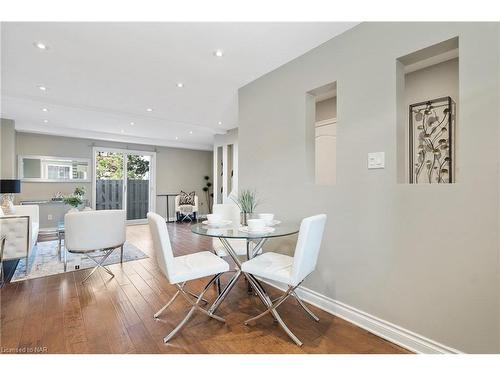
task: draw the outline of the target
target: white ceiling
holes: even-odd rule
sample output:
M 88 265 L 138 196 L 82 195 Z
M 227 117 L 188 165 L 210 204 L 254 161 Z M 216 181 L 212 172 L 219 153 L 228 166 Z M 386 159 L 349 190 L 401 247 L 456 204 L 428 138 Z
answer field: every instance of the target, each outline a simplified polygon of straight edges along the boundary
M 214 135 L 236 127 L 238 118 L 237 89 L 352 27 L 355 23 L 334 22 L 327 23 L 53 23 L 1 23 L 1 116 L 16 120 L 16 129 L 23 131 L 199 149 L 211 149 Z M 40 50 L 32 44 L 38 40 L 50 46 L 48 50 Z M 225 51 L 222 58 L 215 57 L 213 53 L 217 48 Z M 39 84 L 47 87 L 45 93 L 39 89 Z M 183 82 L 184 88 L 177 88 L 177 82 Z M 153 112 L 147 112 L 145 108 L 154 108 Z

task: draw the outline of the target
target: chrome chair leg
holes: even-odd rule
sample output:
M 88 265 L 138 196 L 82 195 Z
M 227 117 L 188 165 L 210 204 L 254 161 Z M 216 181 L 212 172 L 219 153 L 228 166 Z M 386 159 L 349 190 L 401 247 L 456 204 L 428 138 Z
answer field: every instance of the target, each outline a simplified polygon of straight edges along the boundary
M 245 321 L 244 323 L 246 326 L 250 322 L 258 319 L 264 316 L 281 305 L 290 295 L 290 290 L 291 292 L 292 288 L 291 286 L 284 295 L 279 298 L 277 302 L 268 307 L 268 309 L 256 316 Z
M 208 311 L 199 306 L 199 305 L 203 298 L 203 295 L 207 292 L 210 287 L 212 283 L 216 282 L 221 275 L 222 274 L 217 274 L 207 283 L 203 290 L 198 297 L 194 303 L 190 297 L 189 298 L 189 293 L 183 289 L 184 284 L 180 285 L 176 284 L 178 291 L 192 306 L 185 317 L 183 319 L 167 336 L 163 339 L 164 343 L 168 343 L 181 329 L 189 320 L 193 314 L 196 309 L 204 313 L 208 316 L 222 322 L 226 322 L 223 318 L 215 315 L 210 315 Z
M 170 306 L 180 293 L 180 291 L 176 291 L 176 292 L 173 297 L 169 300 L 166 305 L 163 306 L 159 311 L 155 313 L 153 317 L 156 319 L 160 316 L 162 312 L 163 312 Z
M 180 290 L 177 290 L 173 297 L 167 302 L 167 304 L 162 307 L 159 311 L 155 313 L 153 317 L 156 319 L 171 305 L 178 296 L 180 294 Z M 199 296 L 189 291 L 185 292 L 197 299 Z M 200 300 L 206 304 L 209 302 L 205 299 L 203 298 Z M 186 283 L 185 281 L 181 286 L 183 289 Z
M 104 269 L 105 271 L 113 277 L 115 276 L 107 267 L 103 265 L 103 264 L 115 249 L 113 248 L 114 249 L 109 249 L 102 257 L 100 261 L 98 261 L 93 257 L 85 253 L 85 255 L 96 263 L 96 265 L 92 270 L 89 275 L 88 275 L 82 280 L 82 284 L 83 283 L 88 280 L 97 269 L 100 268 Z
M 221 278 L 217 279 L 216 283 L 215 283 L 217 291 L 217 294 L 220 295 L 222 290 L 221 286 L 221 282 L 220 279 Z
M 308 308 L 296 293 L 293 289 L 290 294 L 294 297 L 302 308 L 311 318 L 317 322 L 319 322 L 320 319 Z
M 123 264 L 123 257 L 124 251 L 124 247 L 122 244 L 120 251 L 121 252 L 120 257 L 120 263 Z
M 288 327 L 284 322 L 274 306 L 268 295 L 267 295 L 262 287 L 253 276 L 246 274 L 245 275 L 254 288 L 259 297 L 268 309 L 258 317 L 265 315 L 268 312 L 272 314 L 274 318 L 281 327 L 290 338 L 294 341 L 297 346 L 302 346 L 303 344 L 294 334 Z M 276 305 L 281 304 L 286 299 L 289 294 L 290 288 L 285 295 L 281 297 L 279 301 Z M 251 319 L 245 322 L 246 325 L 250 320 L 254 320 L 255 319 Z M 291 288 L 292 290 L 295 288 Z
M 242 274 L 241 270 L 237 270 L 226 286 L 222 291 L 217 297 L 208 311 L 211 316 L 218 308 L 227 295 L 234 286 Z

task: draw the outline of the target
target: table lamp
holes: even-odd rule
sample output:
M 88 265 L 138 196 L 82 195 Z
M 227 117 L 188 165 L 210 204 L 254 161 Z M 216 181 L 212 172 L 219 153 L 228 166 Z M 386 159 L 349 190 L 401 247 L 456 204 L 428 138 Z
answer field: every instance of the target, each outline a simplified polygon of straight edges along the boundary
M 0 179 L 0 184 L 1 207 L 5 214 L 14 214 L 13 195 L 14 194 L 20 193 L 21 189 L 21 184 L 20 180 L 16 179 Z

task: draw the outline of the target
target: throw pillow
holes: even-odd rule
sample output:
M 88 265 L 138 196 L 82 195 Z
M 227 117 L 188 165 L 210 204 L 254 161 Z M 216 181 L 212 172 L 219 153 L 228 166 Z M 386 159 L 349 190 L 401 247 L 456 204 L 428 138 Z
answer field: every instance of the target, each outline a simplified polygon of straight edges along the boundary
M 179 205 L 195 205 L 195 191 L 190 192 L 189 194 L 182 191 L 180 192 Z

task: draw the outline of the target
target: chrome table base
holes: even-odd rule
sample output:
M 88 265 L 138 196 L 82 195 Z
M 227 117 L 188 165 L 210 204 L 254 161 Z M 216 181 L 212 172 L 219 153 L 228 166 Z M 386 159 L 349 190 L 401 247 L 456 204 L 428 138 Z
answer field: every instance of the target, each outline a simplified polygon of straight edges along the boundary
M 284 322 L 276 309 L 290 296 L 293 296 L 308 315 L 317 322 L 319 318 L 311 312 L 294 291 L 299 286 L 289 287 L 285 294 L 272 301 L 262 285 L 255 276 L 241 271 L 241 262 L 236 253 L 226 238 L 219 238 L 222 244 L 235 263 L 237 268 L 236 272 L 229 281 L 225 288 L 221 291 L 212 305 L 208 310 L 208 315 L 212 317 L 214 313 L 241 276 L 244 276 L 253 290 L 262 302 L 267 308 L 264 312 L 244 322 L 246 324 L 270 313 L 274 319 L 287 334 L 298 346 L 302 346 L 302 342 L 297 338 Z M 250 240 L 247 239 L 247 258 L 250 259 L 259 253 L 266 241 L 264 238 L 259 240 L 253 249 L 250 249 Z

